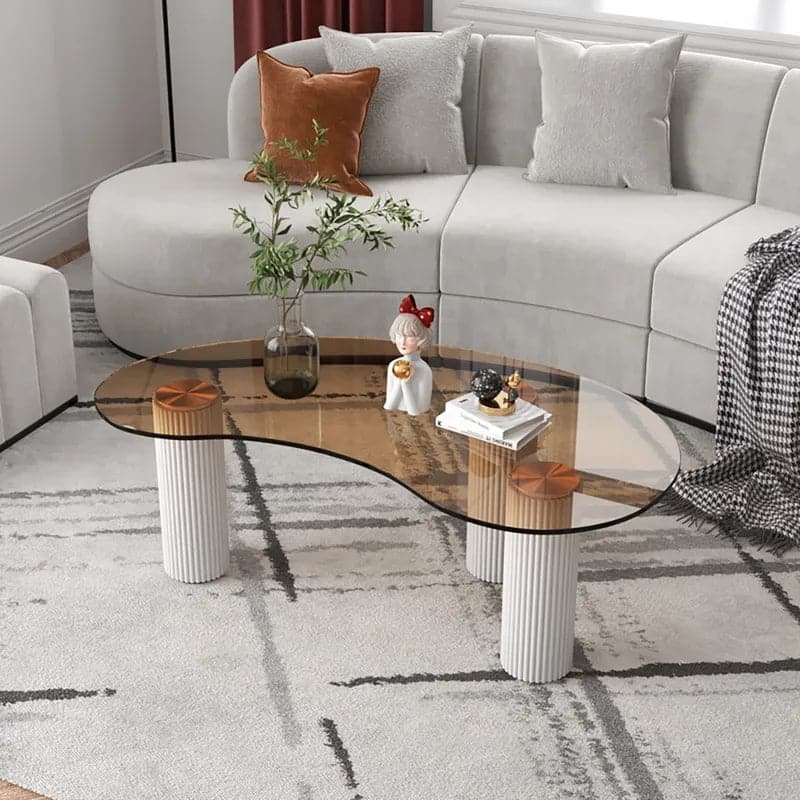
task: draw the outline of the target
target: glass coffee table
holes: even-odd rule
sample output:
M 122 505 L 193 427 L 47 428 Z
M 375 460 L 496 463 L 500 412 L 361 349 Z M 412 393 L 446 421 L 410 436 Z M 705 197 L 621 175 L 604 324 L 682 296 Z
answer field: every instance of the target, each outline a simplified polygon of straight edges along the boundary
M 155 438 L 164 562 L 166 573 L 179 580 L 196 583 L 221 577 L 228 567 L 228 519 L 222 439 L 243 439 L 301 448 L 340 457 L 393 479 L 442 512 L 466 521 L 466 568 L 484 581 L 502 582 L 501 664 L 513 676 L 530 682 L 556 681 L 572 668 L 579 534 L 630 519 L 653 505 L 672 484 L 681 462 L 677 442 L 664 422 L 641 403 L 605 385 L 568 372 L 507 357 L 442 346 L 430 348 L 425 357 L 434 372 L 431 412 L 417 417 L 383 409 L 386 368 L 397 352 L 389 341 L 358 338 L 322 338 L 320 382 L 311 396 L 283 401 L 265 389 L 261 340 L 225 342 L 173 351 L 129 364 L 106 379 L 95 391 L 96 409 L 105 420 L 122 431 Z M 524 381 L 523 390 L 553 416 L 548 428 L 518 452 L 436 428 L 434 419 L 448 400 L 468 390 L 472 373 L 486 366 L 506 376 L 518 368 Z

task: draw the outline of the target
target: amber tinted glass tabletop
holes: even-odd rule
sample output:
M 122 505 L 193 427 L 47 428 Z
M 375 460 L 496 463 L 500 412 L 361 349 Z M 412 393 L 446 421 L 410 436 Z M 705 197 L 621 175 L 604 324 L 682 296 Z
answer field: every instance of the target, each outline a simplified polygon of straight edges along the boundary
M 563 371 L 510 358 L 444 346 L 432 347 L 424 356 L 434 371 L 431 412 L 418 417 L 383 410 L 387 363 L 398 355 L 389 340 L 322 338 L 320 379 L 314 394 L 300 400 L 283 400 L 269 393 L 264 382 L 261 340 L 226 342 L 178 350 L 129 364 L 109 377 L 96 389 L 96 410 L 111 424 L 129 432 L 156 437 L 151 397 L 158 387 L 179 379 L 208 380 L 222 392 L 224 438 L 270 442 L 323 452 L 361 464 L 392 478 L 443 512 L 486 526 L 521 532 L 574 532 L 606 526 L 634 516 L 656 502 L 674 480 L 680 461 L 678 445 L 666 424 L 642 404 L 603 384 Z M 526 387 L 537 392 L 538 404 L 553 414 L 550 426 L 524 449 L 514 452 L 437 428 L 433 420 L 448 400 L 467 391 L 474 371 L 488 366 L 505 375 L 519 368 Z M 525 492 L 538 462 L 552 462 L 574 470 L 580 480 L 576 489 L 563 496 L 543 499 Z

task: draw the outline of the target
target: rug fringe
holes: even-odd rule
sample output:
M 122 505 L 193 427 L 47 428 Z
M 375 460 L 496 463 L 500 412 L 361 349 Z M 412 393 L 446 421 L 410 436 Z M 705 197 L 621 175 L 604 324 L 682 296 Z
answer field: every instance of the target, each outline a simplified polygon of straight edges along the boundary
M 673 489 L 669 489 L 656 504 L 655 509 L 674 517 L 677 521 L 698 531 L 733 540 L 746 539 L 760 551 L 764 550 L 778 557 L 782 557 L 785 553 L 800 543 L 771 529 L 743 527 L 733 516 L 718 518 L 700 509 Z

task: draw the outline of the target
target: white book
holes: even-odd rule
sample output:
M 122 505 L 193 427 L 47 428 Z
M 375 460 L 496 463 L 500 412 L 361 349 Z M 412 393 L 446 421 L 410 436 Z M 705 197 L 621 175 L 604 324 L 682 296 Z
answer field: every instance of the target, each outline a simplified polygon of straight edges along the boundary
M 461 414 L 464 418 L 497 437 L 502 438 L 509 436 L 511 432 L 521 427 L 542 419 L 546 416 L 545 410 L 520 398 L 516 400 L 516 407 L 513 413 L 503 416 L 491 416 L 480 410 L 478 399 L 473 393 L 467 393 L 446 402 L 446 409 L 456 411 Z
M 435 418 L 436 426 L 449 431 L 461 434 L 515 451 L 521 449 L 548 427 L 550 422 L 551 414 L 544 412 L 544 416 L 504 437 L 495 436 L 484 429 L 474 425 L 457 411 L 446 409 Z

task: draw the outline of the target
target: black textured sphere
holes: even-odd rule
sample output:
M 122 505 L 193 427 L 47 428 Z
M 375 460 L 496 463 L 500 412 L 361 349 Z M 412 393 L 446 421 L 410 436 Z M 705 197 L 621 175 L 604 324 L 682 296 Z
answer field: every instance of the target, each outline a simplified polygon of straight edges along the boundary
M 503 388 L 503 381 L 500 375 L 496 371 L 486 368 L 478 371 L 474 374 L 471 380 L 471 388 L 474 394 L 481 400 L 488 400 L 495 397 Z

